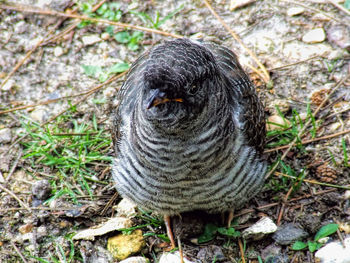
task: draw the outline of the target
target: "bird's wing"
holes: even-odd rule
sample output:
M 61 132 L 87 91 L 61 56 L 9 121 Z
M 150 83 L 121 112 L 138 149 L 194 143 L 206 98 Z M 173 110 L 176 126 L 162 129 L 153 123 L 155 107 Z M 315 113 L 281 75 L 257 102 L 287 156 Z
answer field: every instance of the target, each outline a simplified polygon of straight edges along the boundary
M 258 97 L 254 86 L 245 72 L 239 63 L 236 55 L 228 49 L 211 42 L 203 42 L 202 45 L 203 45 L 213 52 L 224 76 L 226 76 L 228 84 L 227 85 L 229 89 L 229 94 L 232 94 L 233 104 L 238 105 L 235 110 L 238 110 L 240 123 L 243 123 L 242 130 L 245 135 L 249 145 L 255 148 L 258 152 L 262 152 L 265 144 L 265 118 L 264 109 Z
M 130 115 L 135 105 L 137 98 L 140 93 L 140 84 L 142 81 L 143 75 L 142 73 L 146 65 L 146 61 L 149 54 L 148 50 L 136 60 L 132 65 L 127 75 L 126 80 L 123 84 L 119 91 L 117 95 L 118 105 L 114 111 L 115 112 L 114 117 L 112 121 L 112 137 L 114 145 L 115 151 L 118 152 L 118 144 L 122 135 L 120 131 L 120 128 L 123 123 L 123 120 L 127 121 L 131 121 Z

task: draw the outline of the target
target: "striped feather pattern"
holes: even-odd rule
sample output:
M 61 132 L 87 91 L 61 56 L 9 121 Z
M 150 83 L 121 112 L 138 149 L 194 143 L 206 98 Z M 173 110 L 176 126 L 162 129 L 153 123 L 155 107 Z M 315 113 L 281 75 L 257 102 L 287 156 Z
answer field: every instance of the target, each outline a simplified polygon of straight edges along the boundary
M 191 210 L 205 210 L 209 212 L 221 212 L 240 207 L 257 193 L 262 185 L 267 166 L 261 155 L 265 140 L 265 126 L 263 108 L 249 79 L 239 64 L 235 55 L 227 49 L 212 43 L 202 42 L 194 42 L 184 39 L 179 39 L 157 46 L 139 58 L 133 65 L 119 95 L 119 104 L 114 121 L 115 152 L 116 156 L 113 165 L 112 172 L 118 192 L 133 201 L 141 207 L 153 210 L 166 215 L 172 215 Z M 156 88 L 169 96 L 181 97 L 183 102 L 168 102 L 146 110 L 147 101 Z

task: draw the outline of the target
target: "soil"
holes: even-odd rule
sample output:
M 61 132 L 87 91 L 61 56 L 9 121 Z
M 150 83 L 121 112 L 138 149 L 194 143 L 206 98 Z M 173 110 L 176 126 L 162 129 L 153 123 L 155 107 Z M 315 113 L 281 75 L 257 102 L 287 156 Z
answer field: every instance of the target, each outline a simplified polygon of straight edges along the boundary
M 269 136 L 266 155 L 271 167 L 286 152 L 283 162 L 267 180 L 261 193 L 241 210 L 235 212 L 236 229 L 242 231 L 267 215 L 280 227 L 290 222 L 308 232 L 310 241 L 322 225 L 334 222 L 346 227 L 350 219 L 350 198 L 346 187 L 350 187 L 350 142 L 349 133 L 340 133 L 350 129 L 350 38 L 350 15 L 327 1 L 311 1 L 307 4 L 291 1 L 253 1 L 234 10 L 229 9 L 232 1 L 211 1 L 212 7 L 266 67 L 270 75 L 270 81 L 266 84 L 247 64 L 257 67 L 252 58 L 211 13 L 203 1 L 125 1 L 119 1 L 123 16 L 119 22 L 148 26 L 136 15 L 129 11 L 145 12 L 154 18 L 158 11 L 161 19 L 183 4 L 183 9 L 160 26 L 159 30 L 192 38 L 201 38 L 222 44 L 235 52 L 251 77 L 266 107 L 266 117 L 282 114 L 290 121 L 304 120 L 321 105 L 320 109 L 303 134 L 299 138 L 310 142 L 289 149 L 275 149 L 276 136 Z M 96 184 L 91 189 L 93 197 L 81 195 L 75 204 L 66 194 L 49 203 L 40 202 L 58 190 L 62 181 L 53 179 L 58 173 L 58 168 L 44 165 L 35 157 L 24 158 L 26 153 L 25 143 L 31 136 L 18 140 L 25 131 L 24 124 L 30 118 L 52 129 L 57 121 L 56 115 L 80 100 L 70 117 L 80 124 L 96 118 L 98 125 L 108 131 L 111 113 L 118 103 L 115 96 L 122 83 L 123 77 L 85 97 L 85 92 L 100 84 L 99 80 L 84 73 L 82 65 L 92 65 L 107 68 L 121 62 L 131 63 L 153 45 L 173 38 L 155 33 L 145 32 L 138 49 L 132 50 L 106 33 L 107 24 L 100 22 L 78 27 L 52 40 L 44 41 L 24 60 L 25 55 L 36 46 L 39 41 L 62 32 L 76 21 L 33 11 L 42 9 L 66 12 L 82 5 L 83 1 L 57 0 L 20 0 L 6 4 L 17 7 L 15 11 L 0 5 L 0 79 L 2 83 L 20 61 L 25 61 L 0 89 L 0 262 L 37 262 L 39 258 L 64 262 L 61 251 L 67 258 L 72 250 L 76 254 L 70 262 L 94 262 L 88 254 L 104 255 L 109 234 L 97 237 L 95 241 L 75 241 L 71 243 L 67 238 L 71 233 L 94 226 L 113 216 L 114 210 L 109 206 L 105 213 L 101 212 L 115 192 L 107 161 L 92 164 L 97 181 L 104 181 L 106 185 Z M 199 245 L 193 243 L 193 237 L 198 237 L 209 222 L 220 225 L 220 215 L 210 216 L 200 213 L 190 213 L 182 216 L 182 220 L 175 219 L 175 233 L 180 236 L 185 257 L 194 262 L 242 262 L 238 240 L 218 235 L 210 242 Z M 315 262 L 314 254 L 307 250 L 296 251 L 291 249 L 291 245 L 277 245 L 271 234 L 258 241 L 244 240 L 246 262 L 258 262 L 259 257 L 266 262 Z M 147 248 L 141 253 L 152 262 L 162 254 L 161 240 L 153 236 L 147 238 Z M 306 33 L 318 28 L 324 29 L 324 40 L 312 39 L 310 44 L 305 38 Z M 282 174 L 304 177 L 301 182 L 286 177 Z M 147 228 L 158 234 L 165 233 L 164 226 L 156 229 Z M 343 227 L 338 234 L 344 236 L 348 234 L 349 228 Z M 108 146 L 105 155 L 113 156 L 112 144 Z M 27 105 L 34 106 L 7 112 L 6 110 Z M 144 219 L 134 218 L 134 225 L 145 223 Z M 103 262 L 109 262 L 107 258 L 95 256 Z M 115 26 L 114 33 L 125 30 Z M 320 105 L 329 93 L 326 104 Z M 296 6 L 300 11 L 291 14 Z M 330 240 L 338 240 L 335 233 Z M 324 140 L 313 140 L 328 135 Z M 273 255 L 272 247 L 279 252 Z M 43 195 L 38 200 L 36 192 Z M 119 196 L 112 204 L 120 202 Z M 93 7 L 97 2 L 89 1 Z M 70 123 L 59 124 L 69 127 Z M 47 187 L 44 178 L 50 182 Z M 47 194 L 45 187 L 50 188 Z

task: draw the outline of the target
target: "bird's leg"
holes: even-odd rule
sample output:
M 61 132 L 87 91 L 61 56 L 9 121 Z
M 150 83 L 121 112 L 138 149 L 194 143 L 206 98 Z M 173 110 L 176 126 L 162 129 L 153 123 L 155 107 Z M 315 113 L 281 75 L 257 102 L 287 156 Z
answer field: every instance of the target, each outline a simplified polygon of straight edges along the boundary
M 170 240 L 171 244 L 171 249 L 174 249 L 175 247 L 175 243 L 173 233 L 171 227 L 171 219 L 169 215 L 165 215 L 164 217 L 165 227 L 166 225 L 167 234 Z
M 232 210 L 230 210 L 228 215 L 227 224 L 227 228 L 230 228 L 231 222 L 233 219 L 234 215 L 234 211 Z

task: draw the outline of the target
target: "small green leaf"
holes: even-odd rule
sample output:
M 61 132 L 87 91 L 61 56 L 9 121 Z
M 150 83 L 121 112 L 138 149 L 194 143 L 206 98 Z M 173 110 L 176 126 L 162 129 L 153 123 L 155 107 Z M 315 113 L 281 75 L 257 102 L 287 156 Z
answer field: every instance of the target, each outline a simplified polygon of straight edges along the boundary
M 336 232 L 339 226 L 338 225 L 338 224 L 331 223 L 331 224 L 326 225 L 320 228 L 320 229 L 316 234 L 314 240 L 317 241 L 322 238 L 325 237 L 326 237 Z
M 293 244 L 292 249 L 293 250 L 301 250 L 305 249 L 308 245 L 306 243 L 299 241 L 297 241 Z
M 210 241 L 214 238 L 218 228 L 217 227 L 216 225 L 212 224 L 208 223 L 210 224 L 205 225 L 204 233 L 198 237 L 198 243 L 204 243 Z
M 128 63 L 118 63 L 114 65 L 108 70 L 108 73 L 120 73 L 125 71 L 129 69 L 129 67 L 130 67 Z
M 227 228 L 221 227 L 217 229 L 220 234 L 231 237 L 238 237 L 242 234 L 238 231 L 236 231 L 233 227 Z
M 134 51 L 138 49 L 139 47 L 139 45 L 135 43 L 131 42 L 128 44 L 128 48 L 132 51 Z
M 312 241 L 308 241 L 308 248 L 310 252 L 312 252 L 316 251 L 319 243 L 317 242 Z
M 82 69 L 83 68 L 85 74 L 92 77 L 98 77 L 102 72 L 102 68 L 100 66 L 86 65 L 82 65 Z
M 109 76 L 110 75 L 105 72 L 102 72 L 100 73 L 98 78 L 100 82 L 105 82 L 108 78 Z
M 111 36 L 115 35 L 114 34 L 114 27 L 112 26 L 107 26 L 105 29 L 106 32 Z
M 101 7 L 97 9 L 96 13 L 100 15 L 103 15 L 108 9 L 108 4 L 107 3 L 103 3 Z
M 116 33 L 114 37 L 116 41 L 121 42 L 119 43 L 123 43 L 125 44 L 129 42 L 131 38 L 130 34 L 126 31 L 124 31 Z

